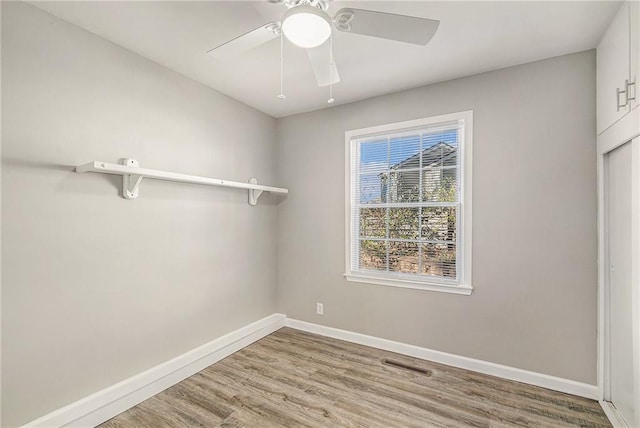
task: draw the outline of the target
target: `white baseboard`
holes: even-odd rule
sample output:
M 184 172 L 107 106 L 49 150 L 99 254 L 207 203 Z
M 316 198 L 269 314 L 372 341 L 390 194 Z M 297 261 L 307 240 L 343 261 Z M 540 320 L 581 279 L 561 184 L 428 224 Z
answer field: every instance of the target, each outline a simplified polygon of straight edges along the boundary
M 273 314 L 223 336 L 175 358 L 41 417 L 25 425 L 24 428 L 49 427 L 93 427 L 132 407 L 256 341 L 285 326 L 321 335 L 448 365 L 525 383 L 592 399 L 598 399 L 598 390 L 596 386 L 480 360 L 469 358 L 362 334 L 287 318 L 285 314 Z M 601 403 L 605 412 L 612 422 L 618 418 L 612 409 L 608 408 L 608 403 Z
M 628 426 L 613 404 L 607 401 L 598 401 L 603 410 L 605 414 L 611 423 L 614 428 L 628 428 Z
M 39 418 L 29 423 L 24 427 L 93 427 L 128 409 L 241 349 L 284 326 L 286 318 L 284 314 L 273 314 L 232 332 L 139 374 Z
M 339 329 L 287 318 L 285 325 L 292 328 L 372 347 L 431 361 L 524 383 L 596 400 L 599 398 L 597 386 L 557 377 L 502 365 L 411 345 L 371 336 Z

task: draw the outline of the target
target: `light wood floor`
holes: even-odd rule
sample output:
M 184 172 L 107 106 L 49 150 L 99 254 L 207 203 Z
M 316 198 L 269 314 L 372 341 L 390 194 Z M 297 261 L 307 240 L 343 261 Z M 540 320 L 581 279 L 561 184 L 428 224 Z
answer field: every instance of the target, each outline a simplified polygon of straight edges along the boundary
M 502 427 L 506 426 L 559 427 L 575 426 L 590 427 L 611 427 L 597 402 L 586 399 L 349 343 L 287 328 L 283 328 L 108 421 L 101 428 L 132 427 L 464 427 Z M 428 373 L 423 373 L 382 364 L 385 359 L 416 367 Z

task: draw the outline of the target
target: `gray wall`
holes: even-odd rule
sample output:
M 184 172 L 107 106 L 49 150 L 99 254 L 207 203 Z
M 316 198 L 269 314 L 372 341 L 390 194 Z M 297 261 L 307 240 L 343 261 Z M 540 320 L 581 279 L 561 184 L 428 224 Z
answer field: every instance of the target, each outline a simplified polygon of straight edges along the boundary
M 95 160 L 114 162 L 123 157 L 135 157 L 146 167 L 245 181 L 254 176 L 266 184 L 274 184 L 275 120 L 244 105 L 24 3 L 2 2 L 2 381 L 3 426 L 19 425 L 158 364 L 275 311 L 276 251 L 276 197 L 263 196 L 257 207 L 249 207 L 245 191 L 148 180 L 142 183 L 140 199 L 131 201 L 119 197 L 121 180 L 115 176 L 73 173 L 73 165 Z
M 589 51 L 276 120 L 24 3 L 2 2 L 2 426 L 19 425 L 142 371 L 278 310 L 295 318 L 593 384 L 596 379 L 595 52 Z M 347 282 L 344 278 L 344 131 L 470 109 L 474 110 L 474 201 L 473 296 L 464 296 Z M 289 187 L 292 193 L 282 200 L 265 193 L 257 207 L 250 207 L 243 191 L 148 180 L 143 181 L 138 201 L 121 199 L 119 177 L 72 173 L 74 165 L 96 159 L 114 162 L 123 157 L 137 158 L 143 166 L 243 181 L 255 175 L 261 182 Z M 324 302 L 325 316 L 315 316 L 315 302 Z
M 588 51 L 438 84 L 278 120 L 278 181 L 290 187 L 290 197 L 278 207 L 278 309 L 290 317 L 578 381 L 596 384 L 596 204 L 595 51 Z M 465 296 L 348 282 L 343 277 L 345 226 L 344 131 L 465 110 L 474 110 L 473 223 L 473 295 Z M 324 302 L 324 316 L 315 315 L 315 302 Z

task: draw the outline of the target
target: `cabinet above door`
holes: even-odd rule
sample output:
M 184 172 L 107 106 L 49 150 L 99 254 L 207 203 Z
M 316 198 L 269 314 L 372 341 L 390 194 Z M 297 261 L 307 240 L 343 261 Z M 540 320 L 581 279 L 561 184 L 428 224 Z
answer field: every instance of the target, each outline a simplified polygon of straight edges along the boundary
M 638 82 L 638 85 L 633 88 L 633 99 L 630 103 L 631 108 L 634 109 L 640 105 L 640 83 L 637 78 L 640 76 L 640 2 L 636 1 L 631 1 L 629 4 L 630 18 L 630 47 L 630 78 L 632 82 Z M 637 91 L 638 96 L 635 96 Z
M 624 2 L 605 33 L 597 48 L 597 131 L 598 135 L 622 118 L 630 111 L 630 105 L 627 101 L 630 90 L 634 92 L 630 74 L 631 66 L 631 59 L 630 36 L 631 32 L 630 17 L 630 6 L 629 2 Z

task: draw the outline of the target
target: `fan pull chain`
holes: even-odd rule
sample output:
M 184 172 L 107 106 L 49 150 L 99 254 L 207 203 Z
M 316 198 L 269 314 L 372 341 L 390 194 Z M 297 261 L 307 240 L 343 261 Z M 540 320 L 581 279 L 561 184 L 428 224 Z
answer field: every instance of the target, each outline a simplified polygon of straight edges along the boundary
M 280 100 L 284 100 L 286 99 L 286 95 L 284 95 L 284 75 L 283 71 L 284 55 L 284 44 L 283 33 L 280 29 L 280 92 L 278 96 L 276 97 L 280 99 Z
M 326 101 L 330 104 L 332 104 L 336 101 L 333 97 L 333 83 L 332 74 L 334 62 L 333 53 L 333 31 L 330 36 L 330 42 L 329 65 L 329 99 Z

